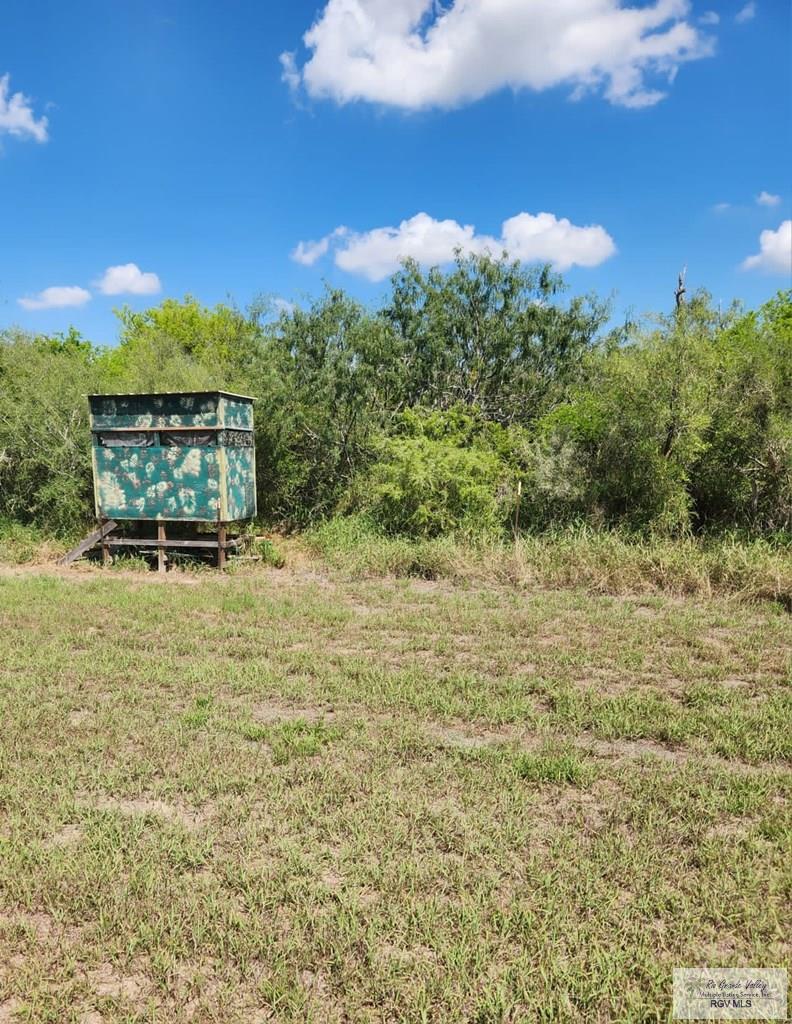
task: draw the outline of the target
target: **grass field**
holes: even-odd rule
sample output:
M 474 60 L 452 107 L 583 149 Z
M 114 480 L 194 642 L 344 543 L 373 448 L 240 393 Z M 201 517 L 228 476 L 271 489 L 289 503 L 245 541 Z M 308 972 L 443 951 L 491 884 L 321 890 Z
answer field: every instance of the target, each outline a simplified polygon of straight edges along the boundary
M 67 572 L 7 569 L 0 579 L 0 1021 L 105 1022 L 631 1022 L 669 1020 L 673 966 L 786 966 L 790 963 L 792 712 L 790 616 L 778 605 L 652 595 L 628 597 L 391 579 L 362 579 L 306 568 L 168 577 L 85 568 Z

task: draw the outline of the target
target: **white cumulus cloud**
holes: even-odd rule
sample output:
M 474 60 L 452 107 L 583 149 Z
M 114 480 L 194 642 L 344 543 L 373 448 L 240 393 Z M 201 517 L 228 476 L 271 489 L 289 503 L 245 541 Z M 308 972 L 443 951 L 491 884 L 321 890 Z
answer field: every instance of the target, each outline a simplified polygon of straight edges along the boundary
M 781 203 L 781 195 L 772 194 L 764 190 L 763 189 L 756 198 L 756 203 L 763 206 L 774 207 Z
M 300 241 L 295 248 L 291 255 L 294 260 L 304 266 L 311 266 L 328 252 L 330 241 L 330 236 L 327 236 L 317 241 Z
M 157 294 L 161 289 L 161 283 L 156 273 L 150 272 L 144 272 L 134 263 L 108 267 L 103 275 L 94 283 L 99 291 L 106 295 L 116 295 L 125 294 L 144 295 Z
M 615 243 L 606 230 L 598 225 L 576 226 L 567 219 L 543 212 L 535 215 L 523 212 L 504 221 L 500 237 L 478 234 L 473 225 L 463 225 L 452 219 L 438 220 L 422 212 L 394 226 L 384 226 L 360 234 L 341 227 L 317 242 L 299 244 L 291 256 L 300 263 L 311 265 L 333 247 L 335 264 L 343 270 L 364 276 L 372 281 L 379 281 L 396 271 L 404 258 L 413 258 L 424 266 L 449 263 L 458 248 L 467 253 L 489 253 L 497 257 L 505 250 L 511 258 L 526 262 L 548 262 L 561 271 L 577 266 L 594 267 L 616 253 Z
M 302 37 L 310 57 L 300 66 L 294 53 L 282 54 L 283 78 L 293 88 L 302 84 L 310 96 L 344 102 L 363 100 L 414 110 L 435 106 L 450 107 L 473 101 L 502 88 L 542 90 L 558 86 L 571 87 L 575 99 L 592 90 L 601 90 L 611 103 L 636 108 L 650 106 L 667 95 L 662 86 L 671 82 L 681 63 L 710 55 L 714 42 L 691 23 L 689 0 L 662 0 L 636 5 L 619 0 L 458 0 L 442 5 L 434 0 L 328 0 L 314 24 Z
M 705 12 L 700 16 L 699 21 L 702 25 L 713 26 L 720 23 L 720 15 L 716 12 L 710 10 Z
M 746 270 L 756 269 L 771 273 L 781 273 L 792 274 L 792 220 L 784 220 L 777 230 L 765 230 L 761 232 L 759 240 L 760 251 L 750 256 L 743 262 L 742 268 Z
M 80 286 L 52 286 L 43 290 L 36 295 L 23 297 L 17 300 L 20 306 L 29 311 L 82 306 L 90 300 L 91 296 L 90 292 Z
M 301 83 L 301 73 L 296 63 L 296 58 L 294 52 L 285 52 L 280 55 L 280 61 L 282 68 L 282 73 L 281 78 L 289 87 L 293 91 L 297 90 Z
M 33 112 L 30 99 L 20 92 L 10 93 L 10 75 L 6 73 L 0 77 L 0 135 L 6 133 L 20 137 L 28 137 L 42 143 L 48 140 L 48 119 L 44 116 L 36 118 Z
M 339 226 L 331 233 L 318 240 L 300 241 L 291 254 L 292 259 L 304 266 L 311 266 L 327 253 L 331 244 L 335 239 L 345 236 L 349 230 L 343 226 Z
M 757 6 L 754 0 L 749 0 L 738 12 L 735 16 L 735 21 L 738 23 L 745 23 L 752 20 L 756 16 L 757 10 Z

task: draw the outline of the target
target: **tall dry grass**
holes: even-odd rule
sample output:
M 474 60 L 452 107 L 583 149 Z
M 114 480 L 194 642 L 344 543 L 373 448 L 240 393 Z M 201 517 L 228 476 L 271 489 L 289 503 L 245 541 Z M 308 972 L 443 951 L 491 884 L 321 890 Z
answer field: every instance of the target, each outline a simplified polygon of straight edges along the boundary
M 355 517 L 329 522 L 305 535 L 310 548 L 334 566 L 355 575 L 415 576 L 508 584 L 519 588 L 542 587 L 573 587 L 604 594 L 663 594 L 701 596 L 731 595 L 746 600 L 773 600 L 792 610 L 792 545 L 781 540 L 739 538 L 734 536 L 707 539 L 640 537 L 615 531 L 594 530 L 585 526 L 525 536 L 514 542 L 488 540 L 466 541 L 449 538 L 422 541 L 378 535 L 364 520 Z
M 262 562 L 269 565 L 295 564 L 306 552 L 351 575 L 413 577 L 509 585 L 518 588 L 577 588 L 600 594 L 663 594 L 704 597 L 728 595 L 748 601 L 775 601 L 792 612 L 792 542 L 784 538 L 749 539 L 732 536 L 705 539 L 642 537 L 618 531 L 597 530 L 584 526 L 522 536 L 515 542 L 447 537 L 429 540 L 382 536 L 364 517 L 355 516 L 330 520 L 300 537 L 282 541 Z M 53 560 L 71 546 L 71 540 L 55 539 L 31 527 L 0 521 L 0 564 L 42 564 Z

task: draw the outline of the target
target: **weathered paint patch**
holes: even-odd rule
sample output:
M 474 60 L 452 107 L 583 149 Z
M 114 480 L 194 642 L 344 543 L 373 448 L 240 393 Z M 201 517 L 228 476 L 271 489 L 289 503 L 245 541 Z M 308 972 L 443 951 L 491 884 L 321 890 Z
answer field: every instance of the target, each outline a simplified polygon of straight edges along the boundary
M 252 403 L 248 400 L 235 399 L 225 395 L 220 395 L 219 421 L 220 425 L 231 428 L 249 430 L 253 430 L 253 410 Z
M 218 413 L 220 395 L 171 394 L 165 395 L 95 396 L 91 398 L 92 429 L 135 428 L 144 429 L 187 426 L 219 426 Z
M 255 517 L 256 511 L 255 464 L 253 448 L 230 447 L 225 449 L 227 479 L 226 484 L 226 498 L 229 520 L 238 520 Z
M 97 514 L 106 518 L 204 521 L 219 520 L 221 482 L 217 449 L 208 448 L 158 447 L 124 449 L 94 448 L 95 480 Z

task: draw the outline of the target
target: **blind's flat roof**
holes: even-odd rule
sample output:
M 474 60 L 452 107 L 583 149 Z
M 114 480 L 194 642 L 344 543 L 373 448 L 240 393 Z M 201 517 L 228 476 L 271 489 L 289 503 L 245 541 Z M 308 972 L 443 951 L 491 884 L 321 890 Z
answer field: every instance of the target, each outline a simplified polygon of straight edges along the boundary
M 189 396 L 214 395 L 218 395 L 252 401 L 257 401 L 254 397 L 231 392 L 219 389 L 212 390 L 192 390 L 182 391 L 160 392 L 116 393 L 99 393 L 89 394 L 87 398 L 121 398 L 144 397 Z

